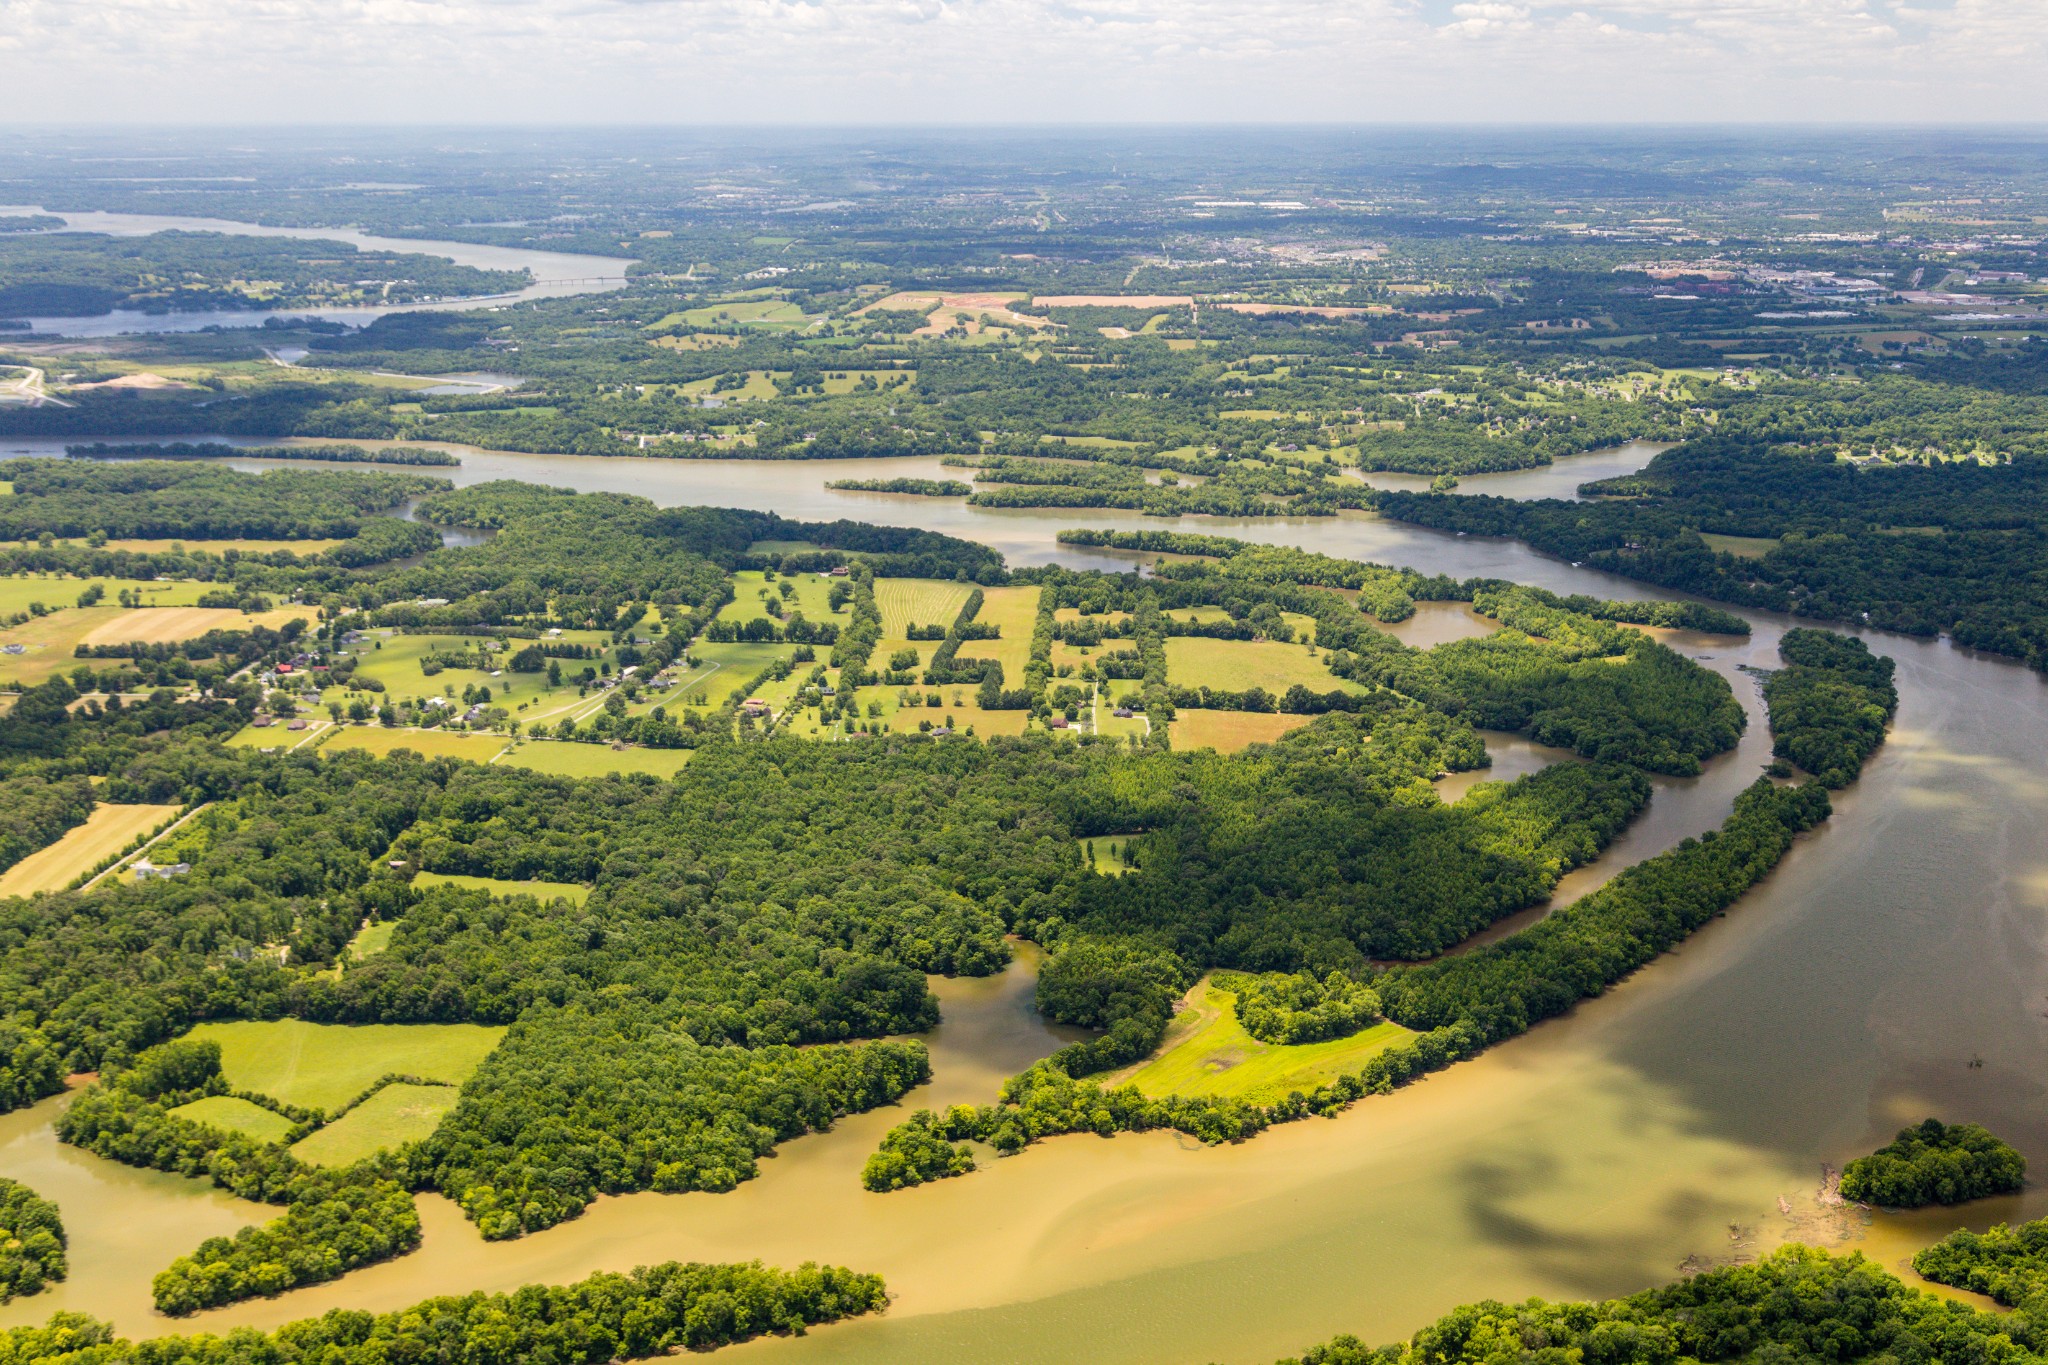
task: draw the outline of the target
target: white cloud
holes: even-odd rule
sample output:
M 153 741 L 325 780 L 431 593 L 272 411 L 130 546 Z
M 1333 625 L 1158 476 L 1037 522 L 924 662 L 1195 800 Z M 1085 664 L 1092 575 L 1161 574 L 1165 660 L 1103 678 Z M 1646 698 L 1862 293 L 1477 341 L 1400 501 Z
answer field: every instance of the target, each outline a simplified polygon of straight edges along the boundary
M 237 0 L 0 0 L 0 118 L 231 121 L 640 121 L 1497 120 L 2037 119 L 2048 115 L 2048 86 L 2032 76 L 2048 49 L 2048 5 L 2038 0 L 1184 0 Z

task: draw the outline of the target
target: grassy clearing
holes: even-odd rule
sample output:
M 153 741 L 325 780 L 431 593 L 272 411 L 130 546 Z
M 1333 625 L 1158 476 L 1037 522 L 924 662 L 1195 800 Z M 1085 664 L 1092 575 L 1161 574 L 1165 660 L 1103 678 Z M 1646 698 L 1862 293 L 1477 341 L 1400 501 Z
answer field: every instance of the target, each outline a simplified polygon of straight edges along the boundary
M 662 778 L 674 777 L 691 759 L 694 750 L 631 748 L 617 751 L 606 745 L 574 742 L 525 740 L 499 760 L 503 764 L 549 774 L 572 777 L 597 777 L 606 775 L 643 773 Z
M 1103 875 L 1121 876 L 1132 869 L 1123 855 L 1131 835 L 1106 835 L 1080 839 L 1084 860 L 1088 859 L 1092 849 L 1094 870 Z
M 971 585 L 942 580 L 895 578 L 882 578 L 875 582 L 876 603 L 882 615 L 882 636 L 903 637 L 911 624 L 950 626 L 973 589 Z M 986 618 L 986 605 L 980 619 Z
M 181 807 L 174 805 L 98 805 L 84 823 L 67 831 L 58 841 L 24 858 L 0 875 L 0 898 L 61 890 L 139 840 L 162 828 L 176 817 Z
M 346 950 L 347 957 L 352 960 L 360 961 L 387 950 L 396 927 L 395 921 L 378 921 L 370 924 L 359 930 L 351 940 Z
M 1373 1056 L 1415 1034 L 1399 1025 L 1386 1021 L 1344 1038 L 1296 1046 L 1268 1044 L 1251 1037 L 1237 1020 L 1234 994 L 1217 988 L 1205 981 L 1195 989 L 1193 1006 L 1177 1017 L 1158 1053 L 1126 1078 L 1148 1096 L 1208 1094 L 1273 1104 L 1294 1090 L 1307 1091 L 1358 1069 Z
M 1211 748 L 1223 753 L 1236 753 L 1252 743 L 1270 742 L 1307 723 L 1312 717 L 1300 715 L 1193 709 L 1180 709 L 1169 724 L 1169 735 L 1175 750 Z
M 295 1125 L 285 1117 L 246 1100 L 231 1096 L 210 1096 L 169 1110 L 174 1116 L 205 1124 L 221 1131 L 243 1135 L 262 1142 L 280 1142 Z
M 1358 685 L 1336 678 L 1323 662 L 1321 654 L 1298 643 L 1261 642 L 1173 636 L 1165 641 L 1169 681 L 1177 685 L 1239 691 L 1261 686 L 1276 697 L 1297 683 L 1318 692 L 1333 690 L 1363 691 Z
M 490 687 L 494 700 L 523 721 L 548 717 L 579 701 L 575 679 L 585 667 L 597 667 L 608 659 L 617 664 L 609 649 L 609 634 L 592 631 L 571 631 L 558 638 L 564 641 L 601 647 L 606 652 L 592 659 L 560 660 L 564 683 L 550 686 L 544 674 L 515 674 L 504 666 L 524 642 L 505 641 L 510 647 L 495 654 L 496 669 L 445 668 L 429 676 L 422 666 L 427 654 L 466 653 L 479 643 L 475 637 L 424 635 L 374 636 L 352 648 L 360 677 L 380 683 L 390 697 L 398 699 L 461 695 L 469 686 Z
M 1713 550 L 1747 559 L 1760 558 L 1780 546 L 1779 539 L 1772 537 L 1756 537 L 1701 533 L 1701 538 Z
M 275 1097 L 281 1101 L 331 1112 L 351 1102 L 381 1078 L 395 1073 L 454 1086 L 465 1081 L 504 1035 L 505 1028 L 470 1024 L 331 1025 L 292 1020 L 209 1023 L 196 1026 L 188 1036 L 221 1044 L 224 1076 L 232 1087 Z
M 291 1147 L 292 1154 L 313 1165 L 343 1166 L 430 1136 L 455 1105 L 459 1092 L 457 1086 L 391 1083 L 341 1117 L 309 1135 Z
M 733 324 L 772 327 L 805 327 L 813 320 L 794 304 L 782 298 L 764 298 L 715 303 L 669 315 L 653 326 L 721 327 Z
M 422 888 L 443 885 L 482 889 L 495 896 L 531 895 L 543 901 L 566 900 L 580 906 L 587 900 L 591 889 L 584 885 L 540 880 L 511 880 L 454 874 L 422 872 L 414 876 L 413 885 Z M 388 930 L 385 937 L 388 944 Z

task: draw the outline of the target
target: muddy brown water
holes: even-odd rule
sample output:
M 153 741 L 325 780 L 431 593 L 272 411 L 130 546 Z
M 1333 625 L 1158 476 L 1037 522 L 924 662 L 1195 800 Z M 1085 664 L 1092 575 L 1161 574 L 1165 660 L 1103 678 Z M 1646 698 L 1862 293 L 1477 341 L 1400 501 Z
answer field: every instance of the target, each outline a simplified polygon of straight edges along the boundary
M 1393 1341 L 1462 1301 L 1628 1293 L 1695 1266 L 1802 1237 L 1861 1248 L 1891 1267 L 1953 1226 L 2048 1214 L 2041 1191 L 1955 1210 L 1865 1221 L 1814 1207 L 1823 1162 L 1839 1164 L 1929 1113 L 1989 1123 L 2038 1164 L 2048 1158 L 2040 1062 L 2048 1029 L 2048 704 L 2041 679 L 2019 667 L 1938 642 L 1871 633 L 1872 646 L 1898 659 L 1902 706 L 1893 737 L 1826 823 L 1729 914 L 1607 995 L 1471 1062 L 1338 1117 L 1284 1126 L 1242 1146 L 1208 1149 L 1170 1134 L 1056 1139 L 962 1179 L 886 1196 L 859 1189 L 859 1166 L 901 1110 L 865 1115 L 787 1145 L 733 1194 L 607 1198 L 575 1222 L 513 1243 L 484 1244 L 446 1201 L 426 1196 L 423 1248 L 335 1283 L 197 1317 L 186 1328 L 268 1325 L 342 1306 L 394 1310 L 431 1293 L 499 1289 L 669 1258 L 833 1261 L 886 1275 L 895 1299 L 886 1316 L 732 1349 L 735 1359 L 783 1362 L 1265 1362 L 1340 1331 Z M 38 1321 L 59 1306 L 97 1313 L 135 1334 L 183 1329 L 146 1311 L 148 1277 L 206 1237 L 268 1212 L 174 1177 L 128 1170 L 57 1146 L 47 1125 L 61 1099 L 0 1120 L 0 1169 L 57 1199 L 73 1232 L 72 1281 L 0 1310 L 0 1324 Z M 972 509 L 960 503 L 825 491 L 844 466 L 596 459 L 466 452 L 461 482 L 503 477 L 641 493 L 668 504 L 697 502 L 925 525 L 991 543 L 1017 563 L 1130 564 L 1056 546 L 1058 528 L 1172 526 L 1134 514 Z M 1664 595 L 1502 542 L 1450 536 L 1349 514 L 1332 519 L 1186 520 L 1184 528 L 1606 596 Z M 1598 863 L 1567 878 L 1566 896 L 1717 822 L 1769 755 L 1755 683 L 1737 666 L 1772 662 L 1783 619 L 1757 615 L 1752 639 L 1666 636 L 1729 677 L 1752 719 L 1741 746 L 1692 779 L 1658 779 L 1651 808 Z M 977 1100 L 1060 1039 L 1029 1011 L 1030 961 L 995 980 L 938 982 L 946 1020 L 932 1039 L 936 1078 L 911 1104 Z M 1511 736 L 1490 736 L 1501 777 L 1555 757 Z M 936 474 L 935 460 L 862 462 L 867 475 Z

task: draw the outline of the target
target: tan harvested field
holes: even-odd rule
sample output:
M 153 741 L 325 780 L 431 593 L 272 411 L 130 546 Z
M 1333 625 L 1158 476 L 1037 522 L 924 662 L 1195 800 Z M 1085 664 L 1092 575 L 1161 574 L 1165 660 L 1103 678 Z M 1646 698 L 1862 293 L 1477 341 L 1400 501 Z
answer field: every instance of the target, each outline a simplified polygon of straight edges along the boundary
M 24 858 L 0 875 L 0 898 L 60 890 L 177 817 L 179 805 L 99 805 L 84 823 L 71 829 L 55 843 Z
M 1181 709 L 1168 727 L 1172 745 L 1177 750 L 1212 748 L 1223 753 L 1235 753 L 1252 743 L 1272 741 L 1310 721 L 1311 717 L 1298 715 L 1191 709 Z
M 78 642 L 89 646 L 129 643 L 166 643 L 196 638 L 212 630 L 229 630 L 243 628 L 255 618 L 232 608 L 174 607 L 144 607 L 121 611 L 116 617 L 97 624 L 80 636 Z
M 1191 306 L 1194 301 L 1190 295 L 1040 295 L 1031 300 L 1036 306 L 1049 308 L 1082 307 L 1148 309 Z
M 914 335 L 939 336 L 953 325 L 955 314 L 967 314 L 969 333 L 977 333 L 984 319 L 1000 326 L 1039 329 L 1054 326 L 1048 320 L 1015 312 L 1010 305 L 1024 296 L 1016 293 L 977 293 L 945 294 L 934 292 L 901 291 L 887 296 L 861 309 L 855 317 L 871 311 L 913 311 L 927 313 L 927 322 Z
M 882 636 L 891 639 L 903 638 L 910 624 L 950 626 L 973 590 L 972 586 L 943 580 L 884 578 L 875 581 L 875 597 L 882 619 Z M 936 648 L 933 641 L 926 647 Z M 981 615 L 986 616 L 986 604 Z

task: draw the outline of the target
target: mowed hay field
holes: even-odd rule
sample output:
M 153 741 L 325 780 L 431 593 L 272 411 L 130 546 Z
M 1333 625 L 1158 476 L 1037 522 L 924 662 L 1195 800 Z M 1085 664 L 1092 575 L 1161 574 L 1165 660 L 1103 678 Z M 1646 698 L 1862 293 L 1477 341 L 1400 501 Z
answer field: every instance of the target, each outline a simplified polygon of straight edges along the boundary
M 69 830 L 57 842 L 26 857 L 0 875 L 0 898 L 61 890 L 108 859 L 115 857 L 137 840 L 152 834 L 175 819 L 181 807 L 174 805 L 101 805 L 97 806 L 85 822 Z
M 1322 655 L 1298 643 L 1261 642 L 1182 636 L 1166 639 L 1167 679 L 1176 686 L 1206 687 L 1237 692 L 1260 686 L 1277 697 L 1297 683 L 1319 693 L 1337 689 L 1362 693 L 1361 686 L 1336 678 L 1322 661 Z
M 506 1031 L 503 1027 L 470 1024 L 332 1025 L 285 1019 L 198 1024 L 187 1037 L 220 1043 L 223 1074 L 231 1087 L 274 1097 L 287 1103 L 332 1112 L 350 1103 L 384 1077 L 397 1074 L 449 1085 L 461 1085 L 495 1047 Z
M 1372 1056 L 1414 1035 L 1412 1031 L 1391 1022 L 1378 1023 L 1347 1037 L 1294 1046 L 1268 1044 L 1246 1033 L 1235 1012 L 1235 995 L 1205 982 L 1194 990 L 1191 1007 L 1175 1018 L 1158 1053 L 1124 1078 L 1150 1097 L 1203 1094 L 1240 1098 L 1257 1103 L 1273 1103 L 1298 1090 L 1304 1092 L 1361 1068 Z
M 246 554 L 264 554 L 286 551 L 301 556 L 317 555 L 347 542 L 340 539 L 281 540 L 275 539 L 117 539 L 107 541 L 104 548 L 139 553 L 166 553 L 179 546 L 187 553 L 221 554 L 230 549 Z
M 883 578 L 876 580 L 874 587 L 876 603 L 882 618 L 881 636 L 886 640 L 902 640 L 912 624 L 950 626 L 974 589 L 972 585 L 932 579 Z M 919 642 L 935 648 L 937 642 Z M 985 606 L 979 619 L 985 619 L 987 610 Z
M 295 1156 L 314 1165 L 343 1166 L 430 1136 L 456 1104 L 460 1092 L 454 1085 L 420 1085 L 395 1081 L 385 1086 L 340 1117 L 299 1141 L 290 1149 Z
M 1177 751 L 1210 748 L 1223 753 L 1236 753 L 1252 743 L 1270 742 L 1311 721 L 1313 716 L 1198 709 L 1179 709 L 1168 727 L 1171 744 Z
M 984 604 L 975 619 L 1000 626 L 1000 639 L 966 641 L 961 645 L 960 656 L 997 660 L 1003 664 L 1006 688 L 1022 687 L 1023 673 L 1029 661 L 1031 640 L 1037 617 L 1040 589 L 1036 586 L 984 588 Z

